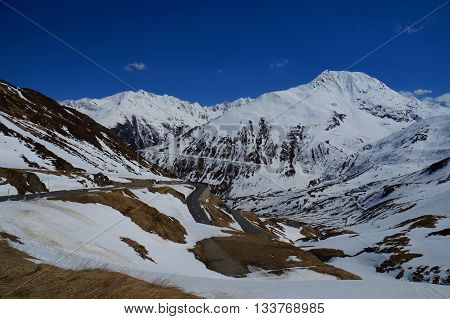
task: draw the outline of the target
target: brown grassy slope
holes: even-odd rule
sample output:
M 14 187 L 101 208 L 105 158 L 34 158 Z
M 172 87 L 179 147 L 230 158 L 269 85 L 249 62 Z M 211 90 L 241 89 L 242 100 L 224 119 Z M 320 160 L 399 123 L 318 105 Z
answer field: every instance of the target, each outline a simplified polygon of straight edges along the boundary
M 165 239 L 178 243 L 185 243 L 185 239 L 186 231 L 179 221 L 174 218 L 168 216 L 161 213 L 156 209 L 136 199 L 124 195 L 121 189 L 109 192 L 92 192 L 87 194 L 77 195 L 54 196 L 48 199 L 59 200 L 83 203 L 94 203 L 109 206 L 127 216 L 138 226 L 145 231 L 156 234 Z
M 199 298 L 176 288 L 160 286 L 153 284 L 122 274 L 98 269 L 78 271 L 68 270 L 45 264 L 35 264 L 29 260 L 30 256 L 9 246 L 5 241 L 0 241 L 0 298 L 107 298 L 135 299 L 140 298 L 164 299 L 173 298 Z
M 259 236 L 243 235 L 242 236 L 220 237 L 216 237 L 205 239 L 196 243 L 193 252 L 198 260 L 202 261 L 208 269 L 221 273 L 228 276 L 240 277 L 250 273 L 249 266 L 261 268 L 277 274 L 282 273 L 286 270 L 293 268 L 306 268 L 316 272 L 334 276 L 340 279 L 349 279 L 356 280 L 360 278 L 352 273 L 336 268 L 321 261 L 314 255 L 287 243 Z M 298 260 L 292 259 L 294 255 Z
M 180 200 L 182 203 L 186 204 L 186 198 L 183 194 L 168 186 L 163 186 L 159 187 L 152 187 L 148 189 L 152 192 L 156 192 L 162 194 L 169 194 Z
M 410 219 L 407 220 L 401 223 L 394 227 L 396 228 L 405 227 L 403 226 L 409 225 L 408 231 L 417 228 L 435 228 L 438 221 L 445 218 L 445 216 L 428 215 L 424 215 L 416 218 Z
M 241 211 L 241 213 L 245 218 L 251 222 L 262 231 L 270 238 L 277 238 L 277 233 L 279 236 L 281 229 L 280 225 L 276 222 L 276 219 L 270 219 L 270 218 L 263 222 L 255 213 L 247 211 Z M 271 229 L 268 228 L 271 227 Z
M 6 179 L 6 182 L 13 186 L 17 190 L 18 194 L 24 194 L 27 192 L 35 193 L 38 192 L 44 192 L 48 191 L 48 190 L 44 183 L 42 183 L 37 175 L 31 172 L 26 172 L 22 170 L 11 169 L 5 168 L 0 168 L 0 177 Z
M 154 262 L 154 260 L 148 255 L 148 251 L 145 246 L 142 245 L 137 242 L 136 241 L 126 237 L 121 237 L 120 239 L 133 249 L 142 259 L 146 259 L 151 261 Z
M 11 91 L 4 85 L 0 84 L 0 111 L 6 114 L 15 124 L 34 135 L 38 135 L 41 138 L 64 149 L 70 153 L 75 154 L 83 158 L 84 154 L 80 154 L 77 150 L 66 145 L 55 133 L 59 134 L 66 137 L 73 137 L 80 141 L 84 141 L 99 149 L 104 149 L 99 141 L 103 141 L 114 153 L 123 158 L 133 161 L 139 162 L 143 169 L 149 170 L 167 176 L 172 177 L 172 175 L 165 170 L 155 166 L 139 156 L 132 150 L 111 130 L 101 125 L 86 115 L 76 110 L 60 105 L 54 100 L 34 90 L 25 88 L 20 90 L 23 95 L 28 101 L 21 98 L 15 92 Z M 17 133 L 9 129 L 0 122 L 0 131 L 7 135 L 14 136 L 26 144 L 37 153 L 40 157 L 50 159 L 57 170 L 64 171 L 79 171 L 79 169 L 74 167 L 69 163 L 47 149 L 43 145 Z M 41 136 L 27 125 L 23 125 L 19 119 L 23 120 L 34 125 L 46 132 L 46 136 Z M 17 89 L 18 88 L 0 79 L 0 83 L 5 83 Z
M 108 144 L 113 150 L 131 160 L 137 160 L 137 155 L 125 146 L 112 131 L 99 124 L 89 117 L 75 110 L 62 106 L 50 98 L 38 92 L 31 89 L 21 89 L 22 93 L 31 103 L 22 99 L 17 95 L 10 91 L 4 86 L 0 84 L 0 110 L 16 118 L 25 118 L 29 121 L 43 128 L 57 132 L 64 136 L 68 136 L 68 132 L 77 138 L 85 141 L 101 149 L 101 146 L 98 140 L 105 140 L 103 134 L 108 137 Z
M 234 220 L 227 212 L 229 208 L 227 206 L 221 199 L 212 193 L 211 192 L 209 198 L 208 196 L 208 201 L 199 199 L 200 203 L 208 213 L 211 216 L 212 224 L 218 227 L 232 228 L 230 224 L 234 222 Z

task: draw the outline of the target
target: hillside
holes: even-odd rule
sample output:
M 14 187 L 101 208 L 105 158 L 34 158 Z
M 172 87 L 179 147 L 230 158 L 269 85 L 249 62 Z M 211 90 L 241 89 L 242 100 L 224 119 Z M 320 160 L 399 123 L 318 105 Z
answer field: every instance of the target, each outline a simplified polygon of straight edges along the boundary
M 419 101 L 405 99 L 378 82 L 360 74 L 339 74 L 327 72 L 310 84 L 282 92 L 272 93 L 224 107 L 220 116 L 185 134 L 178 141 L 185 154 L 173 158 L 175 166 L 164 165 L 178 175 L 193 178 L 200 174 L 219 191 L 233 195 L 233 200 L 224 201 L 213 193 L 207 184 L 180 180 L 137 156 L 114 132 L 74 109 L 63 106 L 33 90 L 17 88 L 5 82 L 1 82 L 2 94 L 0 102 L 2 156 L 0 162 L 0 238 L 6 250 L 16 257 L 22 253 L 32 257 L 31 261 L 51 265 L 56 273 L 73 270 L 66 275 L 82 280 L 90 269 L 94 275 L 104 276 L 103 271 L 113 271 L 119 281 L 129 282 L 129 276 L 142 280 L 138 285 L 162 280 L 197 296 L 212 297 L 293 297 L 306 296 L 306 290 L 297 289 L 300 281 L 322 293 L 325 286 L 330 287 L 327 296 L 342 296 L 342 286 L 368 297 L 386 296 L 378 289 L 366 289 L 379 279 L 390 280 L 391 296 L 430 297 L 448 295 L 450 261 L 444 252 L 448 242 L 449 154 L 449 116 L 432 117 Z M 300 98 L 312 90 L 321 94 L 314 98 L 317 103 L 330 100 L 325 94 L 332 89 L 334 98 L 339 91 L 341 104 L 327 105 L 320 109 L 312 102 L 289 117 L 288 126 L 310 113 L 309 121 L 304 120 L 289 132 L 287 141 L 273 139 L 279 129 L 269 117 L 274 115 L 272 102 Z M 215 155 L 214 162 L 190 157 L 185 175 L 180 173 L 180 162 L 194 154 Z M 213 131 L 238 116 L 244 117 L 237 131 Z M 434 283 L 443 286 L 435 289 L 423 288 L 407 281 Z M 356 91 L 367 98 L 358 106 L 350 104 Z M 230 159 L 240 160 L 241 171 L 229 171 Z M 395 104 L 376 106 L 375 94 Z M 329 80 L 330 73 L 337 82 L 328 87 L 320 80 L 323 75 Z M 273 170 L 267 169 L 272 164 L 280 165 Z M 371 125 L 361 125 L 362 120 L 370 121 Z M 267 176 L 255 179 L 263 171 Z M 337 284 L 342 279 L 350 284 Z
M 200 125 L 204 124 L 228 111 L 249 103 L 252 99 L 242 98 L 232 102 L 226 102 L 209 107 L 203 107 L 196 103 L 190 103 L 168 95 L 158 95 L 140 90 L 136 92 L 130 91 L 116 94 L 112 96 L 99 99 L 92 99 L 86 98 L 78 100 L 67 100 L 60 103 L 66 106 L 72 108 L 89 116 L 99 123 L 111 129 L 129 146 L 134 150 L 141 149 L 165 143 L 171 138 Z
M 433 112 L 415 98 L 409 99 L 388 88 L 385 84 L 363 73 L 325 71 L 310 83 L 284 91 L 268 93 L 255 99 L 243 107 L 235 108 L 206 124 L 183 135 L 173 143 L 150 148 L 147 154 L 149 160 L 163 167 L 170 168 L 180 177 L 203 181 L 216 186 L 216 190 L 231 197 L 304 187 L 335 178 L 349 157 L 371 143 L 375 142 L 424 118 L 433 116 Z
M 276 276 L 283 280 L 358 280 L 358 276 L 323 262 L 317 256 L 293 245 L 289 226 L 277 221 L 271 222 L 279 229 L 275 233 L 254 214 L 230 209 L 221 199 L 211 193 L 207 185 L 185 182 L 172 178 L 159 169 L 140 159 L 109 130 L 81 113 L 63 106 L 35 91 L 18 88 L 2 81 L 1 118 L 1 143 L 5 145 L 0 162 L 1 190 L 0 239 L 5 250 L 21 268 L 34 269 L 33 264 L 25 261 L 19 256 L 29 256 L 31 262 L 47 264 L 51 274 L 61 273 L 74 278 L 71 297 L 83 297 L 78 285 L 89 277 L 98 276 L 99 280 L 106 275 L 105 271 L 115 272 L 113 277 L 122 282 L 131 282 L 119 273 L 152 282 L 177 275 L 188 278 L 231 280 L 235 278 L 262 278 Z M 24 274 L 17 269 L 16 276 L 11 272 L 0 280 L 0 284 L 9 296 L 17 296 L 14 286 L 21 283 L 24 296 L 35 296 L 36 286 L 27 286 L 29 281 L 23 279 Z M 175 281 L 175 284 L 198 295 L 208 295 L 211 291 L 192 290 L 188 284 Z M 100 296 L 116 295 L 117 288 L 101 291 Z M 42 289 L 41 294 L 51 293 L 46 284 Z M 137 286 L 146 286 L 141 281 L 134 281 Z M 153 289 L 160 289 L 152 285 L 146 285 Z M 71 272 L 62 269 L 76 270 Z

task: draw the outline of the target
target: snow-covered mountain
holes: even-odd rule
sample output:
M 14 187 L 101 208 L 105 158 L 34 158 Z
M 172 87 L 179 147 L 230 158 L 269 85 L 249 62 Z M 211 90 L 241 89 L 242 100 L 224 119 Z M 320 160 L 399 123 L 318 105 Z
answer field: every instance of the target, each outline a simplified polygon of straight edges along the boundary
M 112 96 L 99 99 L 90 99 L 86 98 L 79 100 L 69 100 L 61 102 L 64 105 L 76 109 L 81 112 L 86 114 L 98 122 L 107 127 L 112 129 L 126 143 L 134 149 L 139 149 L 150 146 L 157 145 L 167 140 L 172 136 L 177 135 L 187 129 L 206 123 L 214 113 L 202 107 L 197 103 L 186 102 L 171 96 L 166 95 L 160 96 L 140 90 L 136 92 L 130 91 L 116 94 Z
M 210 107 L 208 108 L 215 112 L 217 116 L 221 115 L 225 112 L 230 110 L 233 109 L 239 108 L 253 101 L 253 99 L 249 97 L 245 97 L 247 98 L 240 98 L 234 101 L 230 102 L 224 102 Z
M 0 151 L 0 167 L 10 169 L 57 171 L 66 174 L 95 174 L 100 173 L 111 176 L 128 176 L 132 177 L 145 176 L 149 178 L 160 176 L 160 172 L 149 163 L 141 159 L 122 142 L 113 132 L 97 123 L 86 115 L 72 109 L 62 106 L 53 100 L 31 89 L 22 89 L 0 80 L 0 136 L 2 143 Z
M 254 277 L 265 279 L 269 285 L 272 271 L 286 280 L 317 280 L 360 279 L 359 277 L 325 263 L 313 254 L 294 246 L 291 238 L 300 237 L 300 230 L 279 222 L 270 222 L 277 227 L 277 232 L 271 231 L 264 222 L 251 212 L 242 213 L 231 209 L 204 185 L 185 182 L 163 175 L 162 171 L 136 156 L 112 131 L 73 109 L 60 105 L 53 100 L 33 90 L 19 88 L 2 81 L 0 85 L 0 209 L 0 252 L 2 260 L 13 254 L 17 263 L 7 269 L 7 279 L 2 280 L 10 283 L 30 274 L 17 265 L 33 261 L 62 268 L 81 269 L 100 268 L 129 275 L 148 281 L 165 280 L 202 296 L 214 296 L 227 293 L 228 288 L 192 287 L 197 283 L 217 280 L 226 282 L 246 277 L 248 285 L 254 282 Z M 27 280 L 21 287 L 28 292 Z M 228 251 L 218 258 L 217 251 Z M 295 296 L 295 290 L 288 295 Z M 101 292 L 105 287 L 97 287 Z
M 136 92 L 130 91 L 99 99 L 84 98 L 79 100 L 68 100 L 60 102 L 65 106 L 73 108 L 89 116 L 99 123 L 113 130 L 127 145 L 136 150 L 161 144 L 178 135 L 193 128 L 204 124 L 229 110 L 237 108 L 250 102 L 251 98 L 242 98 L 232 102 L 226 102 L 209 107 L 203 107 L 196 103 L 190 103 L 168 95 L 158 95 L 140 90 Z
M 244 296 L 259 290 L 259 296 L 298 297 L 298 280 L 309 280 L 320 286 L 317 280 L 327 280 L 327 287 L 334 287 L 331 296 L 342 296 L 335 279 L 366 279 L 366 283 L 345 285 L 347 291 L 366 293 L 380 279 L 395 279 L 449 285 L 450 261 L 447 253 L 450 218 L 450 165 L 450 118 L 445 109 L 428 107 L 416 99 L 405 98 L 375 79 L 361 73 L 325 71 L 311 83 L 284 91 L 265 94 L 255 99 L 244 99 L 206 109 L 168 97 L 159 97 L 143 92 L 127 92 L 112 98 L 113 104 L 89 100 L 65 103 L 99 118 L 113 128 L 124 118 L 139 118 L 133 112 L 140 109 L 139 122 L 162 128 L 176 123 L 184 132 L 172 138 L 162 135 L 156 146 L 147 149 L 148 158 L 184 178 L 206 181 L 231 198 L 228 204 L 207 189 L 190 198 L 201 186 L 171 178 L 164 171 L 141 160 L 112 131 L 72 108 L 62 106 L 35 91 L 0 82 L 0 195 L 9 195 L 12 188 L 21 194 L 45 192 L 44 199 L 24 198 L 17 201 L 1 200 L 0 239 L 46 264 L 78 269 L 97 267 L 121 272 L 145 280 L 163 279 L 202 296 Z M 401 297 L 415 285 L 388 283 Z M 178 109 L 178 118 L 156 112 L 162 105 Z M 198 204 L 208 223 L 197 223 L 193 202 Z M 109 188 L 82 191 L 78 188 L 114 185 Z M 112 222 L 116 227 L 97 238 L 99 229 L 109 229 Z M 138 124 L 140 140 L 148 142 Z M 86 238 L 96 238 L 80 248 Z M 289 281 L 297 284 L 286 291 Z M 449 289 L 435 288 L 444 294 Z M 49 190 L 63 190 L 53 195 Z M 378 287 L 375 296 L 382 296 Z
M 282 91 L 264 94 L 241 107 L 231 109 L 216 119 L 183 135 L 170 145 L 165 145 L 149 149 L 147 153 L 148 158 L 162 167 L 171 168 L 180 176 L 217 185 L 217 189 L 232 196 L 241 196 L 245 194 L 257 194 L 262 192 L 304 187 L 334 178 L 350 156 L 365 146 L 406 127 L 424 118 L 433 116 L 433 111 L 415 98 L 407 98 L 392 90 L 381 82 L 363 73 L 325 71 L 310 83 Z
M 251 209 L 261 215 L 271 216 L 280 214 L 296 221 L 308 221 L 323 229 L 328 227 L 346 229 L 348 235 L 326 238 L 322 235 L 312 245 L 314 249 L 321 248 L 341 249 L 348 258 L 336 260 L 333 264 L 366 278 L 372 276 L 374 271 L 387 274 L 398 279 L 448 284 L 450 280 L 450 260 L 446 254 L 450 223 L 450 115 L 425 119 L 365 147 L 348 159 L 338 178 L 303 189 L 293 189 L 250 196 L 243 196 L 235 199 L 236 209 Z

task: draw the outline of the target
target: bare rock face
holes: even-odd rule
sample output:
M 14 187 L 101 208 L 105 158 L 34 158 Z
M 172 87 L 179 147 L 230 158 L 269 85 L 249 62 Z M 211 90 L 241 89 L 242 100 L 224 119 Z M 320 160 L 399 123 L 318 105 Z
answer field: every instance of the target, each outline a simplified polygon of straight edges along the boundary
M 98 173 L 93 175 L 94 182 L 99 186 L 106 186 L 111 185 L 113 184 L 111 180 L 108 177 L 101 173 Z
M 47 192 L 48 190 L 44 183 L 42 183 L 42 182 L 36 174 L 29 172 L 27 172 L 26 175 L 26 179 L 30 189 L 33 193 L 36 193 Z

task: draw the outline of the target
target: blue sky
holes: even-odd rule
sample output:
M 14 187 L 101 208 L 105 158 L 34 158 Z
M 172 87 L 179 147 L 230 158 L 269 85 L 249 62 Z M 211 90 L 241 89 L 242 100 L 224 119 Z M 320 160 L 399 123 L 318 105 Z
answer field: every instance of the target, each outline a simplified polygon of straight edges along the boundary
M 169 94 L 187 100 L 210 104 L 245 96 L 253 97 L 266 92 L 288 88 L 308 82 L 325 69 L 342 70 L 443 3 L 445 0 L 410 1 L 164 1 L 29 1 L 5 1 L 135 88 L 159 94 Z M 0 77 L 18 86 L 34 88 L 56 99 L 69 99 L 85 97 L 101 97 L 128 90 L 127 86 L 62 44 L 4 5 L 0 0 L 1 49 L 0 54 Z M 431 96 L 437 96 L 450 91 L 450 4 L 349 70 L 366 72 L 386 83 L 395 90 L 412 91 L 420 89 L 432 91 Z

